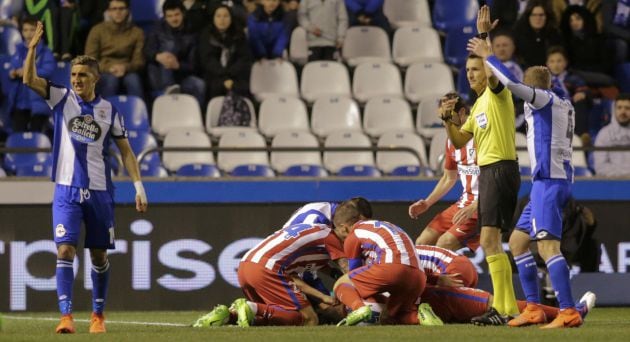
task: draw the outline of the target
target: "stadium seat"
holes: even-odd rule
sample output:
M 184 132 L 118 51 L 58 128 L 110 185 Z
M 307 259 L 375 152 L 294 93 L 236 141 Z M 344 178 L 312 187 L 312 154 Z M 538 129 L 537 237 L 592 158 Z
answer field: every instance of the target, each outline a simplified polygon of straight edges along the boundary
M 574 150 L 572 156 L 572 164 L 574 168 L 574 175 L 582 177 L 589 177 L 594 176 L 589 169 L 587 161 L 585 156 L 585 152 L 583 151 Z M 575 148 L 580 148 L 583 146 L 582 141 L 579 136 L 574 134 L 572 140 L 572 146 Z
M 247 98 L 244 98 L 250 110 L 251 116 L 250 125 L 246 127 L 242 126 L 218 126 L 219 118 L 223 104 L 224 96 L 219 96 L 211 99 L 208 104 L 206 111 L 206 116 L 205 120 L 206 126 L 206 131 L 214 138 L 219 138 L 224 133 L 230 131 L 242 131 L 246 130 L 257 131 L 256 112 L 252 101 Z
M 336 174 L 345 166 L 355 166 L 359 165 L 366 166 L 375 166 L 374 159 L 374 152 L 367 150 L 364 152 L 342 152 L 324 151 L 323 160 L 325 168 L 331 173 Z M 324 145 L 326 147 L 358 147 L 371 148 L 372 146 L 369 138 L 360 131 L 338 131 L 330 134 L 327 138 Z
M 149 149 L 154 148 L 159 146 L 154 136 L 149 132 L 144 131 L 128 130 L 128 140 L 134 154 L 139 157 L 142 152 Z M 137 160 L 141 164 L 145 163 L 161 165 L 161 161 L 160 156 L 158 152 L 154 152 L 147 155 L 141 160 Z
M 386 63 L 391 60 L 390 43 L 387 33 L 382 28 L 375 26 L 355 26 L 349 28 L 346 32 L 342 50 L 342 55 L 347 64 L 353 67 L 363 63 Z
M 311 127 L 314 134 L 322 138 L 327 137 L 331 132 L 343 130 L 361 131 L 361 121 L 359 108 L 355 101 L 346 97 L 326 96 L 318 99 L 313 106 L 311 116 Z
M 18 44 L 22 43 L 22 38 L 20 33 L 17 28 L 9 25 L 0 25 L 0 55 L 8 55 L 10 56 L 16 54 L 16 48 Z
M 471 90 L 470 85 L 467 78 L 466 67 L 462 66 L 459 70 L 457 77 L 457 83 L 456 85 L 458 94 L 462 97 L 463 100 L 467 102 L 471 97 Z
M 195 177 L 208 177 L 217 178 L 221 176 L 220 172 L 216 166 L 212 164 L 205 164 L 195 163 L 193 164 L 186 164 L 181 166 L 176 172 L 176 176 Z
M 176 130 L 169 131 L 164 140 L 163 147 L 211 147 L 212 145 L 209 137 L 205 132 L 196 130 L 178 129 Z M 172 171 L 178 170 L 182 165 L 199 163 L 197 164 L 214 164 L 214 158 L 211 151 L 199 152 L 172 152 L 164 151 L 162 159 L 163 163 L 167 170 Z
M 423 168 L 422 168 L 418 166 L 400 166 L 393 169 L 389 175 L 394 176 L 415 177 L 421 176 L 423 173 Z
M 427 160 L 425 145 L 421 137 L 412 132 L 398 132 L 392 131 L 382 135 L 378 141 L 377 147 L 406 147 L 410 148 L 416 152 L 418 156 L 416 156 L 411 153 L 403 151 L 376 151 L 376 163 L 381 171 L 386 174 L 391 174 L 398 168 L 405 168 L 411 166 L 418 167 L 418 176 L 420 173 L 420 168 L 424 169 L 428 168 L 429 164 Z M 398 172 L 403 172 L 399 170 Z
M 282 174 L 283 176 L 302 177 L 326 177 L 329 175 L 323 167 L 324 166 L 316 165 L 295 165 L 290 167 Z
M 154 22 L 162 18 L 162 5 L 165 0 L 142 0 L 140 1 L 130 1 L 130 7 L 132 18 L 134 22 Z
M 395 28 L 413 26 L 418 26 L 429 27 L 432 25 L 429 5 L 427 0 L 385 0 L 383 6 L 383 12 L 388 19 L 391 25 Z
M 397 67 L 390 63 L 363 63 L 356 68 L 353 77 L 353 94 L 355 99 L 362 103 L 366 103 L 369 99 L 380 96 L 390 96 L 403 97 L 402 83 L 400 73 Z
M 262 60 L 255 63 L 251 69 L 250 84 L 250 90 L 259 102 L 271 96 L 299 96 L 298 89 L 298 80 L 295 68 L 292 64 L 284 61 L 268 60 Z
M 235 167 L 230 174 L 231 176 L 246 177 L 274 177 L 275 175 L 273 171 L 269 165 L 249 164 L 245 165 L 240 165 Z
M 146 131 L 150 131 L 147 107 L 142 99 L 138 97 L 130 95 L 120 95 L 107 98 L 118 110 L 122 117 L 123 115 L 125 127 L 130 130 Z
M 434 2 L 432 16 L 433 26 L 440 31 L 450 31 L 451 29 L 460 28 L 464 26 L 472 26 L 476 25 L 477 14 L 479 9 L 479 4 L 477 0 L 440 0 Z
M 630 92 L 630 63 L 623 63 L 619 64 L 615 67 L 614 74 L 615 78 L 617 81 L 621 92 L 625 93 Z
M 311 152 L 301 152 L 297 151 L 289 152 L 281 152 L 271 151 L 271 166 L 280 174 L 286 173 L 289 168 L 293 166 L 322 166 L 322 161 L 321 154 L 319 151 Z M 319 147 L 319 143 L 316 137 L 309 132 L 301 131 L 284 131 L 277 134 L 274 138 L 271 145 L 273 147 L 310 147 L 315 148 Z
M 52 177 L 52 157 L 48 157 L 43 163 L 39 163 L 31 165 L 23 165 L 17 168 L 15 174 L 19 177 Z
M 152 108 L 152 128 L 156 134 L 163 137 L 171 130 L 181 128 L 193 130 L 202 130 L 203 126 L 200 107 L 197 101 L 193 96 L 185 94 L 177 94 L 175 95 L 162 95 L 157 97 L 154 101 Z
M 364 131 L 372 137 L 379 137 L 388 131 L 409 132 L 414 132 L 414 127 L 411 109 L 407 101 L 403 99 L 394 97 L 380 97 L 369 100 L 366 105 L 364 110 L 363 127 Z
M 421 99 L 417 109 L 416 122 L 416 129 L 421 136 L 427 140 L 430 140 L 436 133 L 445 129 L 442 122 L 438 115 L 439 100 L 441 99 L 442 95 L 430 95 Z
M 309 53 L 307 41 L 307 32 L 302 26 L 298 26 L 293 29 L 290 40 L 289 49 L 289 57 L 292 62 L 299 65 L 303 65 L 307 63 Z
M 520 172 L 522 176 L 531 176 L 531 164 L 529 154 L 527 150 L 526 151 L 527 145 L 527 139 L 526 135 L 520 132 L 516 132 L 515 138 L 515 142 L 517 149 L 517 155 Z M 523 150 L 518 150 L 519 146 L 521 148 L 526 148 Z
M 465 65 L 468 56 L 468 52 L 466 49 L 468 41 L 477 34 L 474 26 L 464 26 L 466 27 L 454 28 L 447 33 L 444 44 L 444 56 L 446 63 L 457 69 Z
M 56 67 L 51 76 L 51 81 L 56 84 L 69 88 L 71 87 L 70 80 L 70 76 L 71 66 L 69 62 L 58 61 Z
M 266 151 L 249 151 L 245 150 L 236 152 L 220 151 L 217 155 L 217 164 L 221 170 L 229 174 L 238 166 L 243 165 L 269 165 L 269 159 Z M 219 141 L 219 147 L 252 148 L 266 148 L 265 138 L 257 132 L 253 131 L 230 131 L 223 134 Z
M 0 167 L 0 178 L 2 178 L 6 177 L 6 173 L 2 167 Z
M 368 165 L 353 165 L 349 166 L 345 166 L 340 169 L 337 176 L 356 177 L 380 177 L 381 174 L 376 167 Z
M 394 62 L 401 67 L 407 67 L 412 64 L 420 62 L 424 63 L 443 62 L 442 48 L 437 31 L 430 27 L 402 27 L 397 30 L 394 35 L 392 52 Z
M 442 63 L 417 63 L 410 66 L 406 72 L 404 88 L 406 98 L 413 103 L 417 103 L 424 97 L 431 95 L 443 95 L 454 90 L 453 75 L 449 67 Z
M 350 80 L 348 72 L 346 68 L 342 63 L 331 61 L 317 61 L 308 63 L 304 68 L 301 75 L 301 93 L 303 98 L 310 103 L 314 102 L 318 97 L 326 95 L 351 96 Z
M 139 164 L 141 176 L 144 177 L 150 177 L 165 178 L 169 176 L 167 171 L 164 167 L 159 164 L 152 164 L 142 163 L 140 164 Z
M 10 134 L 5 144 L 5 148 L 51 148 L 51 144 L 49 138 L 45 135 L 41 133 L 31 132 L 18 132 Z M 38 152 L 36 153 L 6 153 L 4 161 L 4 169 L 12 173 L 16 172 L 17 168 L 24 166 L 31 166 L 45 163 L 50 157 L 50 152 Z
M 307 109 L 304 103 L 299 98 L 279 96 L 280 97 L 271 97 L 264 100 L 260 106 L 259 117 L 259 126 L 260 132 L 268 138 L 272 138 L 280 132 L 291 130 L 300 130 L 309 131 L 309 125 Z
M 446 141 L 448 140 L 447 132 L 444 128 L 440 130 L 436 130 L 431 140 L 429 148 L 429 167 L 433 170 L 436 175 L 441 175 L 443 172 L 443 164 L 445 156 Z

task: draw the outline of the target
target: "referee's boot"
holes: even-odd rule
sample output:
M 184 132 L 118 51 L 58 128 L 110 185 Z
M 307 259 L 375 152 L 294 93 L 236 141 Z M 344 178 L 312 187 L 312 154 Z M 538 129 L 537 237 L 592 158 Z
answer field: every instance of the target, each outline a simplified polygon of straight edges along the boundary
M 542 324 L 547 322 L 545 313 L 540 306 L 534 303 L 527 303 L 527 305 L 523 312 L 518 316 L 507 323 L 509 327 L 521 327 L 538 324 Z

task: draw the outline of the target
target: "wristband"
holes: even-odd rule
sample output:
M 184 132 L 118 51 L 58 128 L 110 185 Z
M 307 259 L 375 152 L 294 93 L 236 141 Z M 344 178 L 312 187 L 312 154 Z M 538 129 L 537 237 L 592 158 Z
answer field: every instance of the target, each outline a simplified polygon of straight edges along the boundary
M 480 33 L 477 35 L 477 39 L 478 38 L 485 40 L 488 36 L 488 32 L 482 32 L 484 33 Z

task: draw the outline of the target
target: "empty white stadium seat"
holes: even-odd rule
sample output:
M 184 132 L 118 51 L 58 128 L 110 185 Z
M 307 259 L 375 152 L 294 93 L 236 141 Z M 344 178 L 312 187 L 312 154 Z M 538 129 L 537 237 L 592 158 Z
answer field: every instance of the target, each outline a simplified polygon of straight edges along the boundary
M 430 9 L 427 0 L 384 0 L 383 11 L 390 23 L 394 28 L 410 26 L 417 26 L 419 25 L 427 27 L 431 27 L 432 25 Z
M 361 121 L 359 108 L 355 101 L 347 97 L 329 96 L 325 96 L 319 98 L 313 105 L 311 116 L 311 126 L 313 133 L 320 137 L 326 137 L 332 132 L 341 130 L 348 131 L 361 131 Z
M 389 38 L 386 32 L 382 28 L 375 26 L 354 26 L 347 29 L 342 50 L 343 59 L 351 66 L 356 66 L 362 63 L 369 62 L 390 62 L 391 56 Z
M 380 97 L 369 100 L 366 105 L 364 110 L 363 125 L 364 131 L 369 135 L 373 137 L 378 137 L 388 131 L 409 132 L 414 132 L 413 120 L 410 106 L 406 100 L 394 97 Z
M 174 95 L 162 95 L 157 97 L 154 101 L 152 109 L 152 128 L 154 132 L 160 136 L 165 136 L 171 130 L 181 128 L 196 130 L 203 130 L 203 125 L 200 107 L 197 101 L 193 96 L 185 94 L 178 94 Z
M 592 174 L 588 167 L 588 164 L 585 155 L 584 151 L 574 150 L 572 156 L 572 164 L 574 168 L 575 176 L 584 176 L 588 177 L 592 176 Z M 582 139 L 578 136 L 574 134 L 572 141 L 572 146 L 575 148 L 583 146 Z
M 259 113 L 259 128 L 261 133 L 267 137 L 272 138 L 281 131 L 290 130 L 300 130 L 309 131 L 309 126 L 307 108 L 300 98 L 279 96 L 265 99 L 261 105 Z
M 413 166 L 428 167 L 425 145 L 421 137 L 412 132 L 387 132 L 381 136 L 378 142 L 378 147 L 407 147 L 413 149 L 418 155 L 420 159 L 411 153 L 403 151 L 377 151 L 376 156 L 376 161 L 379 169 L 387 174 L 392 173 L 396 168 L 406 166 Z
M 372 151 L 358 152 L 338 152 L 324 151 L 323 159 L 325 168 L 332 173 L 338 173 L 340 169 L 346 166 L 360 165 L 367 166 L 375 166 L 374 161 L 374 155 Z M 337 131 L 329 135 L 325 142 L 325 147 L 371 147 L 370 138 L 361 132 L 357 131 Z
M 322 166 L 322 158 L 320 152 L 303 152 L 295 151 L 293 152 L 271 152 L 271 166 L 279 173 L 284 173 L 289 167 L 297 165 L 311 165 Z M 274 137 L 271 147 L 312 147 L 317 148 L 319 145 L 317 138 L 309 132 L 301 131 L 284 131 L 279 133 Z
M 290 40 L 289 51 L 289 57 L 291 61 L 300 65 L 306 64 L 308 60 L 308 55 L 309 53 L 307 41 L 307 32 L 302 26 L 298 26 L 293 29 Z
M 259 152 L 251 151 L 235 152 L 219 151 L 217 157 L 217 163 L 220 169 L 228 173 L 230 173 L 235 167 L 243 165 L 269 165 L 268 155 L 266 151 Z M 230 131 L 223 134 L 219 141 L 219 147 L 266 147 L 266 143 L 264 137 L 258 133 L 253 131 Z
M 369 99 L 380 96 L 389 96 L 402 97 L 403 95 L 400 73 L 397 67 L 390 63 L 363 63 L 356 68 L 353 77 L 353 92 L 354 98 L 361 102 L 367 102 Z
M 346 68 L 342 63 L 331 61 L 317 61 L 308 63 L 304 68 L 301 75 L 301 93 L 303 98 L 309 102 L 314 102 L 318 97 L 326 95 L 351 96 L 350 80 L 348 72 Z
M 436 130 L 431 140 L 429 148 L 429 165 L 432 170 L 437 174 L 442 174 L 443 164 L 445 153 L 446 143 L 448 136 L 445 128 L 440 130 Z
M 223 104 L 224 96 L 219 96 L 211 99 L 208 104 L 206 111 L 206 131 L 214 137 L 218 138 L 224 133 L 230 131 L 242 131 L 246 130 L 257 131 L 256 114 L 253 103 L 247 98 L 245 98 L 251 113 L 251 118 L 250 125 L 246 127 L 242 126 L 218 126 L 218 123 L 221 110 Z
M 412 102 L 417 103 L 424 96 L 437 94 L 442 95 L 455 90 L 453 74 L 448 66 L 442 63 L 417 63 L 411 65 L 407 70 L 405 78 L 405 97 Z
M 252 66 L 250 80 L 250 89 L 258 101 L 261 101 L 268 97 L 281 95 L 288 96 L 299 96 L 297 76 L 295 68 L 292 63 L 286 61 L 270 60 L 262 60 L 257 62 Z
M 442 49 L 438 32 L 432 28 L 428 27 L 403 27 L 396 30 L 393 41 L 393 59 L 395 63 L 401 66 L 406 67 L 414 63 L 424 63 L 443 62 L 443 58 Z
M 442 121 L 439 116 L 438 112 L 439 104 L 442 95 L 430 95 L 421 99 L 417 109 L 416 124 L 416 128 L 419 134 L 426 139 L 429 140 L 439 131 L 444 129 Z
M 178 129 L 169 131 L 164 140 L 163 147 L 212 147 L 209 136 L 205 132 L 197 130 Z M 182 166 L 186 164 L 214 164 L 214 158 L 211 151 L 199 152 L 171 152 L 165 151 L 162 158 L 163 164 L 170 171 L 176 171 Z

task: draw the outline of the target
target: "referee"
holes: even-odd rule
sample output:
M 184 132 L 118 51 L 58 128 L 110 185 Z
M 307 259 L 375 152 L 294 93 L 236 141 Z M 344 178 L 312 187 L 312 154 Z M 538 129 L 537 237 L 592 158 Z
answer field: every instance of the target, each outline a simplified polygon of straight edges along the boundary
M 483 58 L 471 53 L 466 63 L 467 78 L 471 87 L 478 95 L 467 121 L 460 129 L 452 123 L 449 116 L 442 117 L 446 124 L 448 135 L 454 146 L 460 148 L 473 138 L 477 148 L 477 160 L 480 167 L 479 187 L 478 219 L 481 227 L 480 242 L 486 256 L 494 290 L 492 309 L 483 315 L 472 319 L 472 323 L 480 325 L 501 325 L 506 324 L 509 316 L 519 315 L 512 282 L 512 269 L 508 258 L 502 248 L 501 233 L 508 230 L 511 225 L 520 185 L 520 177 L 515 145 L 515 113 L 511 92 L 485 67 Z M 488 33 L 496 23 L 490 23 L 489 6 L 484 6 L 478 11 L 477 28 L 480 39 L 486 39 L 489 45 Z

